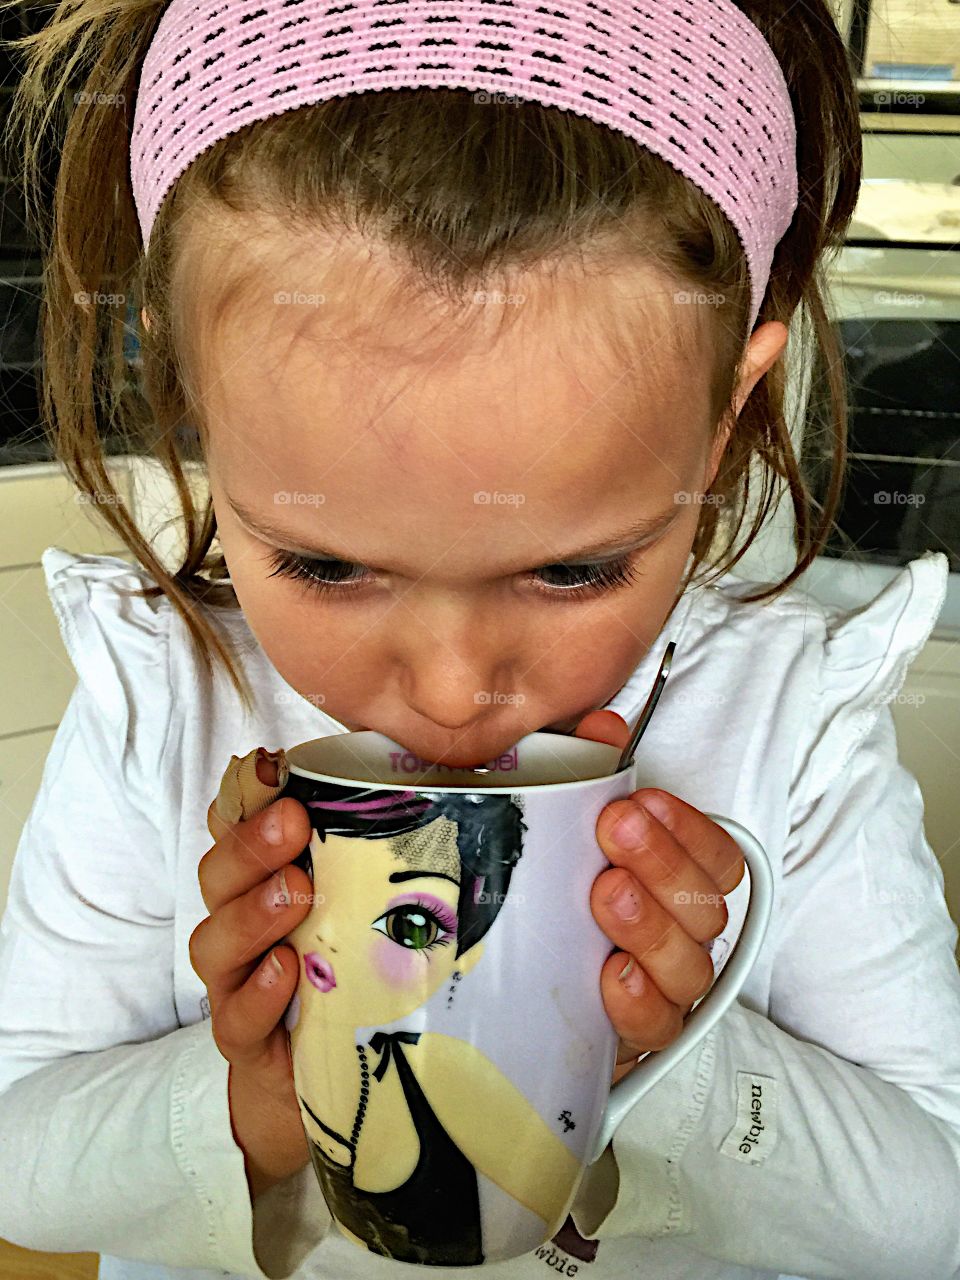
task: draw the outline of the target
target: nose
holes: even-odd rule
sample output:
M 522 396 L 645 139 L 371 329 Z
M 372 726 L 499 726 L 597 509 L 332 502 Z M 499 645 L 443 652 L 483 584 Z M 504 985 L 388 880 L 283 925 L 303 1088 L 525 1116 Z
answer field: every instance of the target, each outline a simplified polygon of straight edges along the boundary
M 506 704 L 515 700 L 517 691 L 510 688 L 509 666 L 491 623 L 472 610 L 442 625 L 435 614 L 429 630 L 418 628 L 410 636 L 410 643 L 403 656 L 404 677 L 403 698 L 410 710 L 435 726 L 452 733 L 463 732 L 496 712 L 502 713 Z
M 485 722 L 500 721 L 516 712 L 519 701 L 516 695 L 504 682 L 493 677 L 480 681 L 473 671 L 463 670 L 459 676 L 448 667 L 442 675 L 432 681 L 429 669 L 418 674 L 404 700 L 410 711 L 439 730 L 454 734 L 465 734 Z
M 481 719 L 484 713 L 481 707 L 474 706 L 469 713 L 465 707 L 453 712 L 448 704 L 439 704 L 436 699 L 429 699 L 422 703 L 416 699 L 411 699 L 409 703 L 410 709 L 439 728 L 452 732 L 461 732 L 467 729 L 477 720 Z M 434 703 L 439 708 L 435 710 Z

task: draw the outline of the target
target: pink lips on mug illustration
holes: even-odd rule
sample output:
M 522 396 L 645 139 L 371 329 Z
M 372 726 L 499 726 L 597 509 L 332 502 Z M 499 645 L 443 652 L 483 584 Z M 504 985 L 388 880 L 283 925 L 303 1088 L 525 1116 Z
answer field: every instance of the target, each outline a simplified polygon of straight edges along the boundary
M 309 981 L 319 990 L 324 993 L 330 991 L 336 984 L 332 966 L 316 952 L 305 953 L 304 960 L 306 975 Z

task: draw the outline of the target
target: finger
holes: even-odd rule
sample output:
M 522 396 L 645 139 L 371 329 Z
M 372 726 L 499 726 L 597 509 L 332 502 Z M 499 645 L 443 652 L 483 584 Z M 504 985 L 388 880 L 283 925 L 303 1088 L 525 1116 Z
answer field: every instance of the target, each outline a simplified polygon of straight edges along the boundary
M 271 753 L 259 746 L 240 758 L 233 754 L 223 774 L 217 795 L 209 807 L 207 817 L 208 829 L 215 840 L 220 838 L 227 828 L 260 812 L 276 799 L 282 790 L 289 775 L 283 751 Z M 282 762 L 282 771 L 277 765 Z
M 303 805 L 292 797 L 286 796 L 276 801 L 260 814 L 227 828 L 214 846 L 203 855 L 198 866 L 198 877 L 204 903 L 211 915 L 228 902 L 239 897 L 293 860 L 308 846 L 311 835 L 310 819 Z M 279 843 L 274 843 L 273 835 L 279 835 Z M 280 825 L 274 827 L 274 818 Z
M 297 957 L 290 947 L 276 946 L 250 973 L 245 982 L 232 994 L 212 1004 L 211 1019 L 219 1049 L 233 1066 L 255 1066 L 261 1064 L 265 1055 L 272 1053 L 269 1038 L 276 1028 L 297 986 L 299 969 Z M 272 956 L 276 956 L 280 969 L 273 964 Z M 287 1048 L 283 1045 L 283 1059 L 287 1058 Z
M 623 1062 L 619 1062 L 614 1067 L 611 1078 L 611 1085 L 615 1085 L 621 1079 L 632 1072 L 638 1064 L 638 1063 L 632 1054 L 631 1057 Z M 629 1047 L 624 1046 L 624 1042 L 620 1040 L 620 1046 L 618 1049 L 618 1056 L 621 1052 L 626 1053 Z
M 605 1010 L 621 1041 L 616 1060 L 618 1064 L 629 1061 L 646 1052 L 662 1049 L 675 1040 L 683 1026 L 683 1014 L 677 1006 L 668 1001 L 640 967 L 635 964 L 631 972 L 635 990 L 630 990 L 618 977 L 630 958 L 624 952 L 615 952 L 605 963 L 601 972 L 601 992 Z
M 720 933 L 726 925 L 728 913 L 722 894 L 711 877 L 680 843 L 672 832 L 643 807 L 630 798 L 615 801 L 605 807 L 597 824 L 598 840 L 611 863 L 628 871 L 652 896 L 698 942 L 705 942 Z M 616 824 L 624 815 L 630 821 L 632 834 L 621 836 Z M 618 841 L 628 839 L 634 841 L 633 848 L 625 848 Z M 716 828 L 721 836 L 729 838 L 720 828 Z
M 233 754 L 222 776 L 218 794 L 208 808 L 207 825 L 213 839 L 218 840 L 228 828 L 261 812 L 279 796 L 290 775 L 283 750 L 273 753 L 259 746 L 240 758 Z
M 643 789 L 634 792 L 631 798 L 642 803 L 646 809 L 648 800 L 653 817 L 668 829 L 696 862 L 705 870 L 723 894 L 729 894 L 740 882 L 744 875 L 745 860 L 738 844 L 727 832 L 699 810 L 668 792 L 656 789 Z
M 576 728 L 574 736 L 607 743 L 623 749 L 629 739 L 630 730 L 624 719 L 619 714 L 608 709 L 594 710 L 583 717 Z
M 313 900 L 312 886 L 309 877 L 299 867 L 287 866 L 240 897 L 231 900 L 197 926 L 189 939 L 188 950 L 191 964 L 208 991 L 212 1005 L 230 996 L 242 986 L 259 963 L 262 955 L 296 928 L 308 914 Z
M 714 980 L 713 964 L 707 952 L 645 889 L 622 869 L 602 872 L 594 882 L 591 893 L 591 909 L 598 924 L 616 946 L 635 958 L 666 999 L 679 1006 L 688 1007 L 708 991 Z

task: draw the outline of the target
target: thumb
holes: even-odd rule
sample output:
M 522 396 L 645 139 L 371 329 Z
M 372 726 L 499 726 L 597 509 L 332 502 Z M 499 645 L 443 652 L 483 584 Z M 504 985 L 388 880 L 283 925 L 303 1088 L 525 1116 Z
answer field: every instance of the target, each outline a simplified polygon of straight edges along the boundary
M 574 735 L 579 737 L 612 745 L 622 749 L 629 740 L 630 730 L 625 720 L 617 713 L 611 710 L 605 709 L 591 711 L 579 722 Z

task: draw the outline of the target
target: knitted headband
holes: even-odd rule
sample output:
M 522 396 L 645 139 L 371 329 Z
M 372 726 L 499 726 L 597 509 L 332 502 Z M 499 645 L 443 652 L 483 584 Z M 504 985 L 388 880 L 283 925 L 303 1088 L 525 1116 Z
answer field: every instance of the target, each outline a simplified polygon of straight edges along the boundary
M 145 248 L 163 196 L 197 156 L 218 140 L 255 121 L 345 94 L 402 87 L 459 88 L 513 96 L 564 109 L 621 131 L 668 162 L 710 196 L 734 225 L 746 254 L 751 282 L 751 331 L 766 289 L 775 246 L 788 228 L 797 202 L 794 116 L 780 64 L 760 32 L 730 0 L 559 0 L 547 6 L 532 0 L 355 0 L 329 6 L 317 0 L 172 0 L 162 15 L 142 66 L 131 136 L 131 181 Z

